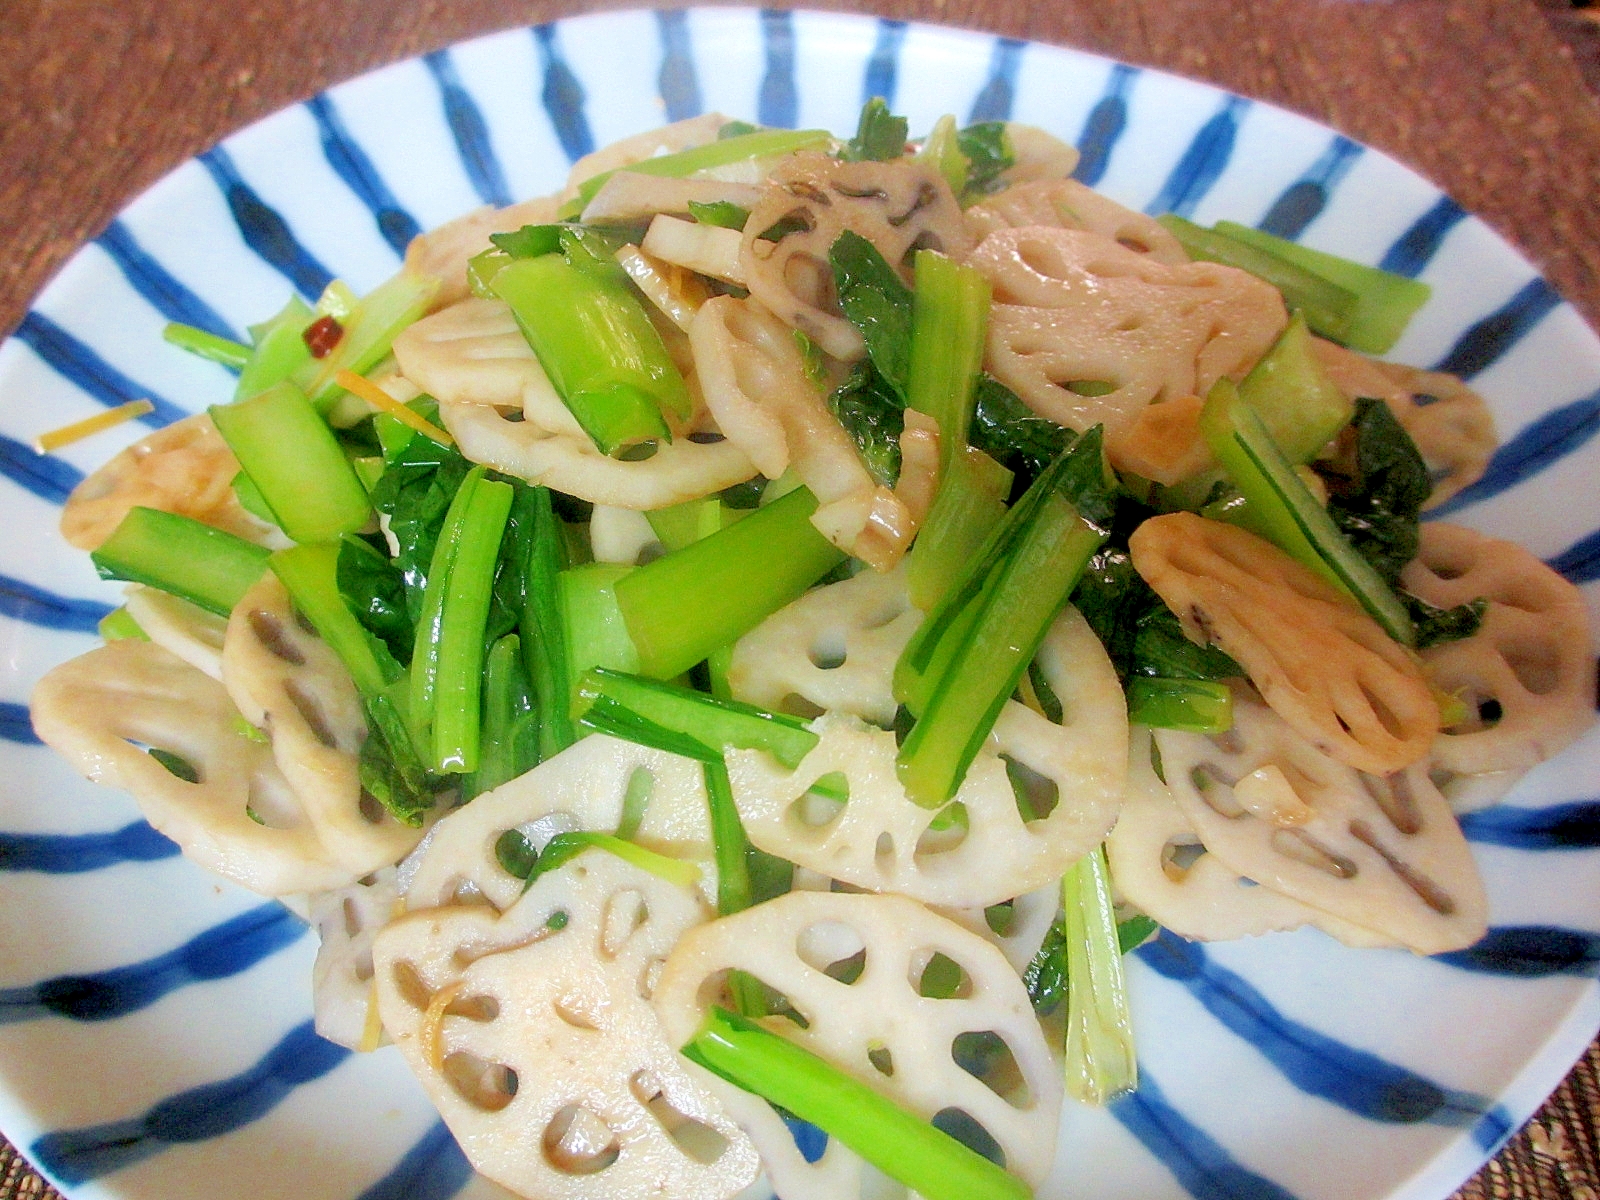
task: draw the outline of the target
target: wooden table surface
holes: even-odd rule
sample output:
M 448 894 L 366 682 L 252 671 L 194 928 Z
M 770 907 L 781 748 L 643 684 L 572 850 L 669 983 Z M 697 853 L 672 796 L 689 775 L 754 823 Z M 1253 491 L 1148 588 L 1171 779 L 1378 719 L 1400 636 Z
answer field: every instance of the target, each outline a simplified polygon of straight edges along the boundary
M 1600 325 L 1600 208 L 1592 200 L 1600 172 L 1600 109 L 1568 47 L 1535 0 L 862 0 L 868 12 L 1063 43 L 1195 77 L 1311 115 L 1414 166 L 1518 246 L 1594 325 Z M 162 0 L 4 0 L 0 64 L 0 332 L 14 328 L 34 295 L 69 255 L 147 185 L 238 127 L 363 70 L 485 32 L 620 5 L 579 0 Z M 1459 1197 L 1600 1199 L 1596 1128 L 1600 1121 L 1599 1043 L 1527 1128 L 1459 1193 Z M 1 1142 L 0 1200 L 56 1195 Z M 821 0 L 814 7 L 857 8 Z

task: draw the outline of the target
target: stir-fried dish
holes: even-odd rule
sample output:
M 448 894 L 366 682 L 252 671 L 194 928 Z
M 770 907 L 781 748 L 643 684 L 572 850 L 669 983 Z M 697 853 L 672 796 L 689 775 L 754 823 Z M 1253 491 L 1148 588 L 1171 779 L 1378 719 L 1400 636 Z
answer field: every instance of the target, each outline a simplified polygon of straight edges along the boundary
M 1432 954 L 1470 946 L 1486 931 L 1485 891 L 1455 814 L 1496 800 L 1591 722 L 1594 661 L 1583 601 L 1572 586 L 1518 546 L 1421 516 L 1479 476 L 1496 444 L 1487 406 L 1457 379 L 1383 362 L 1427 286 L 1238 226 L 1136 214 L 1074 180 L 1072 148 L 1028 126 L 943 120 L 921 141 L 876 101 L 851 139 L 701 117 L 616 144 L 578 163 L 562 193 L 464 217 L 415 240 L 400 274 L 362 298 L 335 283 L 314 307 L 294 298 L 241 345 L 176 325 L 168 339 L 238 371 L 236 395 L 133 444 L 85 481 L 65 508 L 63 534 L 128 590 L 97 649 L 50 672 L 32 697 L 37 732 L 90 779 L 125 789 L 193 861 L 248 889 L 304 905 L 323 940 L 312 985 L 318 1031 L 354 1049 L 396 1045 L 479 1172 L 522 1196 L 726 1200 L 765 1176 L 783 1197 L 1026 1197 L 1050 1172 L 1062 1103 L 1099 1103 L 1138 1086 L 1121 955 L 1161 928 L 1188 939 L 1234 938 L 1311 925 L 1348 944 Z

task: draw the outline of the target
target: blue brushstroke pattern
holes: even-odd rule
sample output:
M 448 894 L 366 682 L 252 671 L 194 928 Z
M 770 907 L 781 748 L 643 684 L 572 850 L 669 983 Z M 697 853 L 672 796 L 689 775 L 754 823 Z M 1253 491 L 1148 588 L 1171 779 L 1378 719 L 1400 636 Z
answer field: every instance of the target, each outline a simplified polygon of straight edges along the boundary
M 1233 151 L 1239 125 L 1250 105 L 1249 100 L 1231 95 L 1226 97 L 1220 110 L 1201 127 L 1156 195 L 1145 209 L 1146 214 L 1157 215 L 1169 212 L 1184 216 L 1191 214 L 1226 167 Z
M 168 320 L 190 325 L 227 339 L 240 342 L 245 341 L 221 315 L 189 288 L 177 279 L 156 259 L 144 250 L 119 217 L 94 241 L 105 250 L 131 285 Z
M 665 106 L 668 122 L 674 122 L 697 116 L 702 112 L 703 104 L 697 76 L 687 13 L 682 10 L 657 10 L 656 16 L 662 47 L 662 62 L 658 77 L 658 90 Z
M 877 33 L 873 51 L 868 61 L 863 79 L 862 100 L 863 104 L 875 97 L 881 98 L 893 109 L 898 83 L 898 65 L 908 23 L 903 20 L 880 18 L 877 23 Z
M 1460 968 L 1488 974 L 1525 978 L 1538 978 L 1561 975 L 1594 977 L 1600 965 L 1600 934 L 1552 926 L 1510 926 L 1491 928 L 1482 940 L 1466 949 L 1433 956 L 1435 960 Z
M 807 1163 L 815 1163 L 821 1159 L 826 1150 L 828 1139 L 828 1134 L 816 1126 L 787 1113 L 781 1113 L 782 1118 L 795 1144 L 796 1148 Z
M 1411 227 L 1390 247 L 1379 264 L 1382 269 L 1413 278 L 1420 274 L 1432 259 L 1447 233 L 1466 216 L 1465 210 L 1448 196 L 1441 196 L 1433 206 L 1413 223 Z
M 1501 445 L 1494 453 L 1483 475 L 1479 479 L 1427 513 L 1427 519 L 1440 519 L 1475 503 L 1492 498 L 1536 475 L 1563 458 L 1577 451 L 1600 431 L 1600 390 L 1591 395 L 1558 408 L 1540 417 Z
M 53 1014 L 79 1021 L 114 1020 L 149 1006 L 174 990 L 191 984 L 235 976 L 301 938 L 308 928 L 279 903 L 270 901 L 205 931 L 177 948 L 150 959 L 91 974 L 57 976 L 29 986 L 0 989 L 0 1025 L 39 1019 Z
M 1452 348 L 1433 369 L 1470 379 L 1494 363 L 1547 314 L 1561 304 L 1561 298 L 1543 278 L 1535 278 L 1525 285 L 1500 309 L 1477 322 L 1464 332 Z
M 291 1030 L 259 1063 L 239 1075 L 174 1095 L 153 1106 L 142 1116 L 96 1126 L 46 1133 L 31 1144 L 28 1155 L 46 1172 L 68 1187 L 80 1185 L 154 1156 L 171 1145 L 208 1140 L 237 1130 L 264 1116 L 298 1086 L 320 1078 L 342 1063 L 352 1052 L 319 1037 L 309 1020 Z
M 33 729 L 29 711 L 24 705 L 13 702 L 0 702 L 0 739 L 15 743 L 38 745 L 43 743 Z M 0 870 L 5 867 L 4 835 L 0 833 Z
M 541 24 L 532 29 L 544 73 L 541 100 L 561 146 L 569 161 L 574 161 L 594 151 L 594 140 L 585 112 L 586 94 L 577 76 L 566 62 L 556 41 L 556 27 L 552 24 Z
M 1364 149 L 1361 145 L 1339 134 L 1303 178 L 1291 185 L 1273 204 L 1258 225 L 1262 231 L 1288 239 L 1298 239 L 1305 229 L 1324 209 L 1334 190 Z
M 148 399 L 153 411 L 136 418 L 148 426 L 159 428 L 189 415 L 185 410 L 140 385 L 103 360 L 93 349 L 37 310 L 29 310 L 13 334 L 16 339 L 29 347 L 53 370 L 103 405 L 113 407 L 133 400 Z
M 1072 177 L 1087 186 L 1095 186 L 1105 173 L 1113 150 L 1125 130 L 1127 119 L 1127 97 L 1138 74 L 1137 69 L 1116 63 L 1112 68 L 1104 95 L 1097 101 L 1087 117 L 1076 143 L 1081 156 Z
M 432 76 L 439 90 L 444 114 L 464 169 L 475 192 L 485 204 L 501 207 L 511 204 L 513 199 L 500 163 L 493 149 L 486 121 L 471 94 L 462 83 L 449 50 L 442 49 L 424 55 L 422 60 Z
M 1294 1200 L 1293 1194 L 1277 1184 L 1244 1168 L 1215 1140 L 1170 1104 L 1148 1072 L 1141 1069 L 1138 1090 L 1109 1104 L 1108 1111 L 1155 1156 L 1196 1200 Z
M 795 76 L 795 44 L 792 14 L 785 10 L 761 9 L 761 16 L 765 69 L 758 96 L 758 122 L 765 126 L 794 128 L 798 120 L 798 91 Z
M 1538 808 L 1526 809 L 1501 805 L 1461 815 L 1458 822 L 1469 841 L 1526 850 L 1584 850 L 1600 848 L 1600 800 L 1585 800 Z
M 130 862 L 156 861 L 177 856 L 181 849 L 174 843 L 141 819 L 109 833 L 66 835 L 0 833 L 0 871 L 28 871 L 49 874 L 80 874 Z
M 304 104 L 316 122 L 324 155 L 335 172 L 373 214 L 381 235 L 398 256 L 403 256 L 407 245 L 421 230 L 416 220 L 402 208 L 361 145 L 350 134 L 330 97 L 324 93 L 313 96 Z
M 1451 1126 L 1472 1125 L 1492 1109 L 1490 1099 L 1444 1087 L 1376 1055 L 1340 1042 L 1309 1026 L 1283 1016 L 1249 981 L 1212 961 L 1203 947 L 1164 932 L 1135 953 L 1162 976 L 1182 983 L 1215 1018 L 1266 1057 L 1294 1086 L 1369 1120 L 1391 1123 L 1427 1122 Z
M 0 434 L 0 474 L 42 499 L 60 505 L 83 478 L 83 474 L 66 462 L 47 454 L 41 454 L 29 446 Z
M 464 1188 L 473 1176 L 474 1170 L 443 1121 L 439 1121 L 429 1131 L 400 1161 L 390 1173 L 360 1194 L 357 1200 L 448 1200 Z
M 1024 42 L 1010 38 L 1001 38 L 996 41 L 991 57 L 988 79 L 974 100 L 968 116 L 968 123 L 1006 120 L 1010 118 L 1015 97 L 1016 81 L 1025 46 Z
M 1600 529 L 1587 535 L 1564 551 L 1547 561 L 1547 565 L 1574 584 L 1584 584 L 1600 579 Z
M 0 614 L 44 628 L 98 635 L 99 622 L 112 611 L 112 606 L 95 601 L 63 597 L 23 581 L 0 575 Z
M 335 277 L 297 239 L 290 225 L 279 213 L 264 202 L 242 178 L 227 151 L 220 145 L 200 154 L 199 160 L 222 193 L 243 240 L 260 258 L 282 274 L 303 297 L 314 302 Z

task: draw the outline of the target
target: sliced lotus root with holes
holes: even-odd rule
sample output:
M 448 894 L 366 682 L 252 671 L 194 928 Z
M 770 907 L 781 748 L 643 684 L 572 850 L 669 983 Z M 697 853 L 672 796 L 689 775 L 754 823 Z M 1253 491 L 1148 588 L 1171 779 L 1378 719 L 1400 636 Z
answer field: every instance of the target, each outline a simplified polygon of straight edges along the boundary
M 560 403 L 509 307 L 501 300 L 469 297 L 417 321 L 395 337 L 394 352 L 404 377 L 443 403 L 488 405 L 508 409 L 521 409 L 530 390 L 545 393 Z M 569 422 L 555 428 L 556 432 L 580 429 L 569 413 Z
M 240 465 L 207 414 L 197 413 L 149 434 L 129 445 L 78 483 L 64 504 L 59 524 L 63 538 L 74 547 L 90 552 L 102 544 L 136 505 L 184 515 L 255 542 L 265 542 L 274 529 L 245 510 L 231 487 Z
M 320 1036 L 354 1050 L 367 1051 L 377 1048 L 383 1031 L 376 1012 L 372 943 L 378 931 L 401 911 L 397 868 L 385 867 L 341 889 L 310 896 L 308 919 L 318 934 L 319 944 L 312 974 L 312 1000 L 316 1031 Z
M 228 620 L 172 594 L 149 586 L 133 584 L 127 588 L 124 600 L 126 610 L 150 640 L 164 647 L 186 662 L 215 679 L 222 679 L 222 652 Z
M 1059 883 L 1054 882 L 1028 892 L 1004 904 L 999 912 L 994 906 L 937 910 L 943 915 L 998 947 L 1018 974 L 1022 975 L 1038 952 L 1061 909 L 1061 893 Z
M 839 235 L 849 229 L 872 243 L 891 266 L 905 273 L 915 249 L 929 248 L 960 259 L 972 245 L 960 208 L 942 175 L 930 164 L 913 160 L 846 162 L 820 152 L 802 152 L 785 159 L 770 173 L 763 198 L 752 210 L 744 228 L 741 256 L 750 293 L 786 323 L 800 330 L 833 357 L 850 362 L 863 357 L 865 346 L 855 326 L 838 313 L 829 252 Z
M 1383 777 L 1361 773 L 1326 755 L 1241 687 L 1235 693 L 1233 728 L 1225 735 L 1210 736 L 1167 730 L 1154 731 L 1167 785 L 1208 851 L 1236 873 L 1427 955 L 1471 946 L 1486 930 L 1487 903 L 1478 870 L 1450 807 L 1429 778 L 1426 763 Z
M 280 771 L 298 797 L 328 853 L 357 876 L 397 862 L 417 844 L 424 831 L 398 820 L 360 784 L 360 754 L 368 732 L 362 701 L 347 670 L 335 651 L 304 623 L 279 578 L 269 572 L 243 596 L 230 617 L 222 655 L 224 684 L 241 714 L 267 734 Z
M 700 926 L 684 935 L 660 974 L 653 1000 L 670 1044 L 681 1045 L 694 1037 L 709 1002 L 727 1003 L 720 993 L 729 971 L 747 972 L 780 994 L 804 1024 L 775 1015 L 760 1022 L 926 1120 L 951 1111 L 963 1113 L 992 1137 L 1008 1169 L 1032 1185 L 1040 1184 L 1052 1163 L 1063 1088 L 1061 1074 L 1017 973 L 998 949 L 977 935 L 901 896 L 794 891 L 750 910 Z M 817 1195 L 816 1176 L 835 1181 L 850 1174 L 839 1161 L 805 1164 L 782 1120 L 766 1101 L 718 1081 L 716 1088 L 728 1109 L 760 1148 L 775 1190 L 786 1198 Z M 987 1070 L 971 1071 L 962 1065 L 976 1036 L 995 1049 Z M 929 987 L 942 974 L 946 986 Z
M 710 828 L 702 765 L 687 758 L 595 733 L 498 788 L 482 794 L 439 821 L 404 870 L 405 900 L 409 909 L 478 902 L 505 911 L 521 896 L 525 881 L 504 868 L 495 847 L 506 831 L 520 830 L 536 849 L 557 833 L 578 830 L 609 832 L 619 828 L 631 788 L 644 805 L 644 815 L 632 840 L 655 851 L 700 863 L 707 896 L 716 895 Z
M 892 691 L 893 672 L 900 653 L 920 623 L 922 614 L 908 602 L 903 569 L 885 574 L 866 570 L 851 578 L 810 591 L 771 616 L 735 643 L 728 674 L 729 685 L 736 698 L 768 709 L 814 716 L 824 711 L 848 714 L 887 728 L 893 725 L 897 704 Z
M 716 141 L 729 119 L 720 113 L 709 112 L 611 142 L 580 158 L 571 168 L 565 187 L 557 198 L 563 205 L 576 197 L 580 186 L 589 179 L 659 155 L 674 153 Z
M 1481 477 L 1499 443 L 1492 415 L 1484 399 L 1455 375 L 1373 360 L 1325 340 L 1313 339 L 1313 351 L 1331 380 L 1352 399 L 1366 397 L 1384 400 L 1418 448 L 1435 482 L 1425 507 L 1435 507 Z
M 1108 861 L 1118 898 L 1136 907 L 1164 927 L 1188 939 L 1228 940 L 1313 925 L 1352 946 L 1395 945 L 1393 941 L 1241 876 L 1204 847 L 1196 830 L 1152 766 L 1150 730 L 1134 727 L 1128 789 L 1117 823 L 1106 843 Z
M 1128 732 L 1122 691 L 1102 646 L 1078 611 L 1067 607 L 1050 628 L 1036 660 L 1065 713 L 1059 725 L 1019 703 L 1009 700 L 953 801 L 963 807 L 967 820 L 950 822 L 908 800 L 896 774 L 896 735 L 841 715 L 825 715 L 813 725 L 821 741 L 791 772 L 763 752 L 730 750 L 727 759 L 735 801 L 750 840 L 762 850 L 860 888 L 906 895 L 940 907 L 963 908 L 995 904 L 1058 879 L 1067 866 L 1101 841 L 1114 822 L 1124 786 Z M 841 805 L 807 793 L 819 778 L 834 773 L 847 780 L 849 800 Z M 1033 819 L 1024 819 L 1012 777 L 1029 795 Z
M 1019 183 L 966 210 L 966 221 L 978 241 L 999 230 L 1033 226 L 1072 229 L 1095 233 L 1125 248 L 1170 266 L 1186 265 L 1191 260 L 1175 237 L 1152 217 L 1127 208 L 1070 177 Z
M 492 247 L 488 237 L 493 233 L 516 231 L 527 224 L 545 224 L 557 220 L 557 204 L 554 197 L 538 197 L 502 208 L 484 207 L 476 209 L 413 238 L 406 248 L 404 269 L 412 274 L 438 279 L 438 288 L 431 301 L 430 310 L 441 309 L 471 295 L 466 266 L 470 258 Z
M 725 1200 L 755 1180 L 760 1165 L 751 1143 L 665 1037 L 650 1001 L 653 978 L 674 945 L 708 914 L 696 896 L 600 850 L 592 849 L 540 879 L 503 915 L 481 906 L 453 906 L 412 912 L 387 925 L 374 940 L 373 954 L 382 1022 L 477 1171 L 521 1195 L 566 1200 L 672 1197 L 684 1200 Z
M 1218 646 L 1237 661 L 1272 708 L 1319 749 L 1358 769 L 1386 775 L 1425 757 L 1438 731 L 1438 709 L 1416 657 L 1394 641 L 1347 596 L 1265 540 L 1236 527 L 1188 513 L 1172 513 L 1144 522 L 1129 540 L 1134 567 L 1178 617 L 1189 639 Z
M 1489 603 L 1478 632 L 1470 638 L 1440 644 L 1422 652 L 1425 673 L 1436 688 L 1461 700 L 1469 713 L 1466 720 L 1443 729 L 1433 748 L 1433 765 L 1447 794 L 1472 790 L 1472 782 L 1491 776 L 1503 792 L 1523 773 L 1562 749 L 1594 724 L 1596 663 L 1585 602 L 1578 589 L 1522 547 L 1460 526 L 1431 521 L 1422 526 L 1419 554 L 1402 572 L 1402 586 L 1429 603 L 1447 608 L 1483 597 Z
M 1278 291 L 1241 271 L 1207 262 L 1170 266 L 1088 231 L 1054 228 L 1001 229 L 985 238 L 968 261 L 988 277 L 993 288 L 986 361 L 990 371 L 1037 413 L 1079 432 L 1103 423 L 1110 449 L 1146 405 L 1205 393 L 1219 377 L 1241 377 L 1271 345 L 1288 320 Z
M 87 779 L 131 793 L 150 824 L 177 843 L 191 860 L 248 889 L 269 896 L 345 887 L 355 874 L 330 856 L 302 805 L 274 762 L 271 748 L 253 734 L 221 684 L 153 642 L 130 639 L 110 643 L 53 669 L 38 682 L 30 702 L 34 726 L 39 736 Z M 147 747 L 175 757 L 192 782 L 165 766 Z
M 526 413 L 521 421 L 483 405 L 440 403 L 440 417 L 466 457 L 535 484 L 542 484 L 591 502 L 649 511 L 703 497 L 751 478 L 757 471 L 744 453 L 728 440 L 700 441 L 692 435 L 657 444 L 651 457 L 630 461 L 603 456 L 588 437 L 580 432 L 554 432 Z

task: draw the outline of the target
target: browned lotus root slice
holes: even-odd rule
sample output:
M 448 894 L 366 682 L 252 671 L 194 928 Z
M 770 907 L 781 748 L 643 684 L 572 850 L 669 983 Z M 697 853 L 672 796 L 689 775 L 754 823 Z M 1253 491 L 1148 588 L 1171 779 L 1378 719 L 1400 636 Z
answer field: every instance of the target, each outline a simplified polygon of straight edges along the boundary
M 1367 358 L 1329 342 L 1313 338 L 1313 351 L 1333 382 L 1351 398 L 1370 397 L 1385 401 L 1417 446 L 1435 482 L 1426 507 L 1438 505 L 1481 477 L 1498 443 L 1493 418 L 1484 399 L 1456 376 Z
M 1079 431 L 1104 423 L 1109 442 L 1149 403 L 1205 393 L 1219 377 L 1241 377 L 1271 345 L 1288 319 L 1277 290 L 1242 271 L 1208 262 L 1170 266 L 1088 231 L 1056 228 L 1001 229 L 985 238 L 969 261 L 990 279 L 993 289 L 986 362 L 991 371 L 1037 413 Z M 1093 384 L 1099 395 L 1081 395 L 1073 385 Z
M 932 165 L 907 159 L 891 162 L 844 162 L 819 152 L 804 152 L 788 158 L 771 173 L 763 199 L 751 211 L 740 252 L 750 292 L 782 320 L 802 331 L 832 356 L 851 362 L 865 353 L 861 335 L 836 309 L 829 251 L 838 235 L 848 229 L 871 241 L 892 267 L 904 268 L 915 249 L 930 248 L 957 257 L 972 245 L 960 209 L 942 175 Z M 769 232 L 779 236 L 775 242 L 762 237 Z
M 62 511 L 60 526 L 64 539 L 81 550 L 92 551 L 107 539 L 132 507 L 139 506 L 180 514 L 259 543 L 271 528 L 244 510 L 231 487 L 240 465 L 206 413 L 198 413 L 149 434 L 121 451 L 75 486 Z
M 491 247 L 489 234 L 514 231 L 525 225 L 550 223 L 557 219 L 557 203 L 554 197 L 539 197 L 502 208 L 482 207 L 414 237 L 407 247 L 404 266 L 409 273 L 438 279 L 438 287 L 429 304 L 430 311 L 441 309 L 468 297 L 470 292 L 467 274 L 467 260 Z
M 503 915 L 483 906 L 450 906 L 415 911 L 385 926 L 372 945 L 382 1023 L 477 1170 L 521 1196 L 567 1200 L 671 1197 L 677 1200 L 726 1200 L 754 1181 L 760 1166 L 754 1147 L 665 1036 L 649 1000 L 656 970 L 682 936 L 705 918 L 705 910 L 691 893 L 595 848 L 544 875 Z
M 1430 782 L 1426 763 L 1383 777 L 1360 773 L 1320 752 L 1242 686 L 1235 689 L 1234 725 L 1227 734 L 1211 736 L 1159 729 L 1154 732 L 1167 785 L 1208 851 L 1239 875 L 1427 955 L 1462 948 L 1480 939 L 1486 927 L 1487 903 L 1476 865 L 1448 803 Z
M 1061 1074 L 1015 970 L 995 945 L 914 902 L 900 896 L 794 892 L 689 931 L 666 960 L 653 999 L 669 1042 L 678 1046 L 692 1037 L 730 969 L 750 973 L 783 995 L 804 1019 L 803 1029 L 783 1017 L 767 1017 L 762 1023 L 926 1120 L 951 1107 L 965 1112 L 999 1143 L 1008 1169 L 1034 1186 L 1042 1182 L 1053 1158 L 1063 1086 Z M 782 1120 L 765 1100 L 727 1085 L 714 1084 L 720 1098 L 761 1149 L 774 1187 L 782 1196 L 859 1196 L 833 1146 L 817 1165 L 803 1162 Z M 1014 1065 L 1010 1080 L 973 1076 L 956 1063 L 955 1039 L 976 1032 L 993 1033 L 1003 1042 Z M 936 953 L 960 968 L 961 984 L 949 999 L 921 996 L 919 983 Z M 815 1180 L 835 1174 L 834 1191 L 817 1189 Z
M 304 808 L 277 768 L 270 747 L 252 735 L 221 683 L 154 643 L 131 639 L 108 644 L 53 669 L 35 687 L 30 708 L 38 735 L 89 780 L 131 792 L 149 823 L 175 841 L 191 860 L 251 890 L 270 896 L 347 886 L 355 876 L 329 856 Z M 181 778 L 144 749 L 160 749 L 187 764 L 195 780 Z
M 767 709 L 819 715 L 824 711 L 849 714 L 885 727 L 892 726 L 898 706 L 891 687 L 895 664 L 922 618 L 907 597 L 903 570 L 886 573 L 864 571 L 851 578 L 811 590 L 769 617 L 735 643 L 727 678 L 735 698 Z
M 1107 456 L 1116 468 L 1164 485 L 1170 486 L 1197 474 L 1212 463 L 1212 456 L 1200 432 L 1199 422 L 1204 403 L 1199 396 L 1186 396 L 1150 404 L 1139 410 L 1133 421 L 1109 436 L 1106 444 Z
M 1008 701 L 956 794 L 968 820 L 943 828 L 933 828 L 938 813 L 908 801 L 895 769 L 895 734 L 837 713 L 822 716 L 812 726 L 820 740 L 792 772 L 761 751 L 729 749 L 726 760 L 735 801 L 748 836 L 757 848 L 856 887 L 900 894 L 946 908 L 993 905 L 1059 878 L 1067 866 L 1100 843 L 1115 821 L 1125 781 L 1128 727 L 1121 689 L 1105 650 L 1080 613 L 1069 605 L 1051 625 L 1036 660 L 1064 712 L 1059 724 L 1017 701 Z M 819 778 L 837 773 L 846 777 L 849 799 L 841 807 L 808 794 Z M 1025 816 L 1017 790 L 1025 791 L 1031 809 Z
M 1117 824 L 1106 841 L 1107 858 L 1119 901 L 1131 904 L 1171 931 L 1195 940 L 1229 940 L 1313 925 L 1351 946 L 1392 945 L 1396 942 L 1243 876 L 1206 849 L 1194 827 L 1153 767 L 1151 730 L 1137 726 L 1133 730 L 1128 788 Z
M 222 679 L 244 718 L 266 732 L 281 773 L 294 790 L 329 854 L 357 876 L 395 863 L 417 844 L 424 830 L 401 823 L 360 784 L 360 753 L 368 734 L 364 708 L 353 681 L 338 654 L 301 620 L 282 582 L 270 571 L 244 595 L 230 617 L 222 652 Z
M 1320 750 L 1358 769 L 1386 775 L 1410 765 L 1426 754 L 1438 729 L 1438 709 L 1416 658 L 1393 640 L 1347 596 L 1266 541 L 1239 528 L 1186 513 L 1172 513 L 1144 522 L 1129 541 L 1134 567 L 1178 617 L 1190 639 L 1219 646 L 1239 663 L 1273 709 Z
M 1402 585 L 1431 604 L 1447 608 L 1482 597 L 1490 603 L 1477 633 L 1469 638 L 1437 645 L 1423 652 L 1424 671 L 1436 687 L 1461 699 L 1470 715 L 1463 723 L 1444 728 L 1433 748 L 1435 771 L 1454 777 L 1443 784 L 1447 794 L 1470 789 L 1474 780 L 1492 774 L 1503 792 L 1524 772 L 1568 745 L 1594 723 L 1595 657 L 1584 599 L 1575 587 L 1520 546 L 1459 526 L 1431 521 L 1423 525 L 1419 554 L 1402 572 Z
M 967 224 L 978 241 L 997 230 L 1035 226 L 1075 229 L 1096 233 L 1131 250 L 1172 266 L 1187 264 L 1190 260 L 1175 237 L 1152 217 L 1127 208 L 1075 180 L 1062 178 L 1031 181 L 1014 185 L 966 211 Z
M 673 153 L 715 141 L 729 118 L 712 111 L 611 142 L 580 158 L 571 168 L 565 187 L 556 199 L 563 204 L 577 197 L 579 186 L 594 177 L 659 155 Z
M 811 521 L 834 545 L 882 570 L 888 570 L 906 552 L 917 526 L 905 503 L 869 475 L 849 435 L 830 411 L 824 393 L 811 378 L 791 329 L 757 302 L 723 296 L 701 305 L 690 328 L 698 378 L 708 410 L 729 442 L 741 449 L 764 475 L 775 479 L 790 467 L 817 497 L 818 507 Z
M 396 868 L 387 867 L 362 878 L 346 888 L 315 894 L 309 898 L 309 920 L 318 935 L 319 944 L 312 974 L 312 997 L 315 1027 L 320 1036 L 357 1051 L 375 1050 L 382 1039 L 382 1027 L 377 1015 L 372 946 L 376 933 L 401 911 Z

